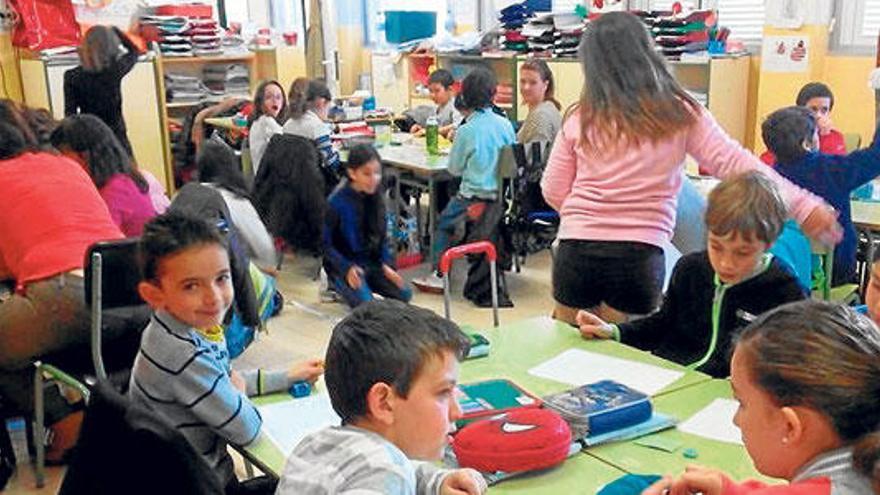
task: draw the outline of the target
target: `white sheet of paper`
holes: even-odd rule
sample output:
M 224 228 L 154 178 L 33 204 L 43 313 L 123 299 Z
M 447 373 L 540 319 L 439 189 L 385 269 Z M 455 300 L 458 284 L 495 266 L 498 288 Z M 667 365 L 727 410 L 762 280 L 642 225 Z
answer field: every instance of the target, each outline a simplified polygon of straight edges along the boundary
M 263 431 L 279 448 L 286 458 L 305 436 L 329 426 L 338 426 L 342 421 L 332 408 L 329 397 L 325 391 L 305 397 L 259 407 L 259 411 L 263 420 Z
M 649 395 L 654 395 L 683 376 L 683 371 L 671 370 L 647 364 L 578 349 L 569 349 L 529 370 L 529 374 L 577 386 L 604 380 L 614 380 Z
M 678 425 L 680 431 L 715 440 L 734 444 L 743 445 L 740 430 L 732 421 L 738 407 L 737 401 L 729 399 L 715 399 L 709 405 Z

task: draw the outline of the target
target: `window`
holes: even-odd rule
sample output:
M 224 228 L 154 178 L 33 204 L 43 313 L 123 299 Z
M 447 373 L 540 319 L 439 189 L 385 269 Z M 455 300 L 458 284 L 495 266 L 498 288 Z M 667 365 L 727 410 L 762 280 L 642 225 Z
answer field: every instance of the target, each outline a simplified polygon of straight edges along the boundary
M 706 2 L 706 8 L 715 8 L 718 12 L 718 24 L 731 30 L 730 37 L 742 40 L 748 43 L 759 43 L 762 37 L 765 15 L 764 0 L 716 0 L 712 2 Z
M 838 2 L 836 12 L 836 43 L 837 47 L 858 48 L 872 48 L 877 45 L 878 33 L 880 33 L 880 0 L 849 0 Z
M 873 40 L 877 36 L 880 31 L 880 0 L 865 0 L 862 14 L 858 17 L 862 19 L 861 36 L 868 37 Z

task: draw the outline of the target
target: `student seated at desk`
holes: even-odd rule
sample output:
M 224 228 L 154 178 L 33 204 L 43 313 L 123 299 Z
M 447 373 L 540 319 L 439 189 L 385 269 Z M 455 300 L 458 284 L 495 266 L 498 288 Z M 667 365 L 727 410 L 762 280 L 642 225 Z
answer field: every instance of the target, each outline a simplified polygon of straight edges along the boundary
M 807 109 L 799 107 L 787 107 L 774 112 L 762 123 L 762 136 L 766 145 L 777 157 L 776 171 L 785 178 L 823 198 L 839 213 L 838 220 L 844 232 L 842 241 L 835 247 L 832 285 L 837 286 L 855 280 L 857 237 L 852 221 L 850 199 L 851 192 L 880 174 L 880 140 L 876 131 L 872 146 L 841 156 L 831 155 L 818 151 L 818 129 L 814 115 Z
M 364 144 L 352 148 L 345 166 L 347 177 L 329 198 L 323 233 L 324 257 L 324 268 L 332 286 L 352 308 L 373 299 L 373 291 L 385 297 L 408 302 L 412 297 L 412 290 L 394 268 L 394 260 L 388 245 L 383 194 L 379 189 L 382 178 L 380 157 L 372 145 Z
M 442 278 L 437 271 L 440 255 L 454 243 L 453 235 L 463 231 L 471 210 L 476 204 L 496 201 L 498 193 L 498 157 L 503 147 L 517 142 L 511 122 L 491 109 L 497 83 L 494 73 L 486 69 L 478 68 L 469 73 L 462 83 L 462 104 L 471 111 L 466 124 L 458 128 L 448 160 L 448 170 L 451 175 L 461 177 L 461 184 L 457 195 L 451 199 L 438 218 L 432 244 L 432 274 L 412 281 L 419 289 L 429 292 L 438 292 L 442 290 Z
M 588 311 L 580 311 L 576 318 L 582 335 L 586 338 L 614 338 L 626 344 L 651 351 L 659 356 L 717 377 L 727 377 L 730 340 L 735 331 L 766 311 L 784 303 L 805 299 L 804 290 L 788 267 L 766 252 L 776 239 L 786 218 L 786 211 L 781 198 L 772 182 L 759 172 L 753 171 L 721 182 L 710 194 L 705 219 L 708 232 L 708 250 L 683 256 L 673 270 L 667 293 L 659 310 L 648 317 L 617 325 L 609 324 Z
M 699 493 L 706 495 L 867 495 L 880 492 L 880 392 L 880 332 L 872 322 L 849 307 L 818 301 L 805 301 L 785 305 L 766 314 L 747 327 L 737 339 L 731 362 L 731 386 L 739 407 L 732 421 L 741 429 L 743 442 L 757 470 L 764 475 L 789 481 L 788 485 L 770 485 L 757 481 L 737 483 L 719 470 L 692 466 L 678 478 L 664 477 L 642 495 L 681 495 Z
M 175 425 L 215 471 L 229 494 L 248 493 L 272 493 L 275 483 L 262 480 L 240 483 L 234 475 L 232 459 L 226 451 L 227 444 L 246 445 L 254 441 L 260 432 L 262 419 L 247 396 L 287 389 L 296 380 L 314 381 L 323 372 L 320 360 L 305 361 L 285 371 L 265 373 L 258 370 L 247 373 L 232 371 L 221 324 L 233 298 L 228 255 L 218 230 L 207 222 L 177 213 L 167 213 L 147 223 L 141 241 L 143 279 L 138 286 L 140 294 L 155 312 L 142 336 L 140 349 L 133 366 L 129 389 L 131 400 L 160 415 Z
M 466 351 L 469 341 L 456 324 L 426 309 L 386 300 L 371 302 L 358 307 L 334 328 L 327 350 L 325 380 L 333 408 L 343 423 L 306 436 L 288 458 L 276 494 L 281 495 L 352 493 L 386 495 L 482 494 L 487 488 L 481 475 L 472 469 L 442 470 L 428 462 L 416 463 L 412 460 L 435 461 L 441 458 L 452 423 L 462 415 L 455 394 L 459 363 Z
M 88 172 L 106 204 L 114 221 L 127 237 L 135 237 L 141 234 L 144 224 L 157 214 L 150 195 L 150 186 L 142 174 L 135 168 L 131 159 L 111 129 L 102 121 L 93 115 L 79 114 L 66 117 L 51 134 L 51 142 L 61 153 L 77 162 Z
M 322 157 L 322 170 L 325 180 L 327 193 L 333 190 L 342 175 L 340 158 L 331 141 L 331 126 L 326 122 L 328 110 L 332 100 L 332 96 L 327 86 L 323 81 L 304 78 L 297 78 L 291 85 L 288 97 L 287 120 L 282 128 L 284 133 L 303 137 L 313 141 Z
M 451 73 L 445 69 L 438 69 L 430 74 L 428 82 L 428 87 L 432 101 L 436 104 L 433 114 L 438 119 L 438 133 L 444 137 L 448 138 L 451 132 L 461 123 L 462 117 L 454 103 L 456 95 L 453 89 L 455 81 Z M 424 126 L 417 123 L 410 128 L 411 133 L 420 135 L 424 133 Z
M 287 103 L 283 88 L 276 80 L 269 80 L 261 83 L 256 89 L 254 99 L 254 108 L 248 118 L 248 141 L 254 175 L 258 172 L 260 161 L 272 135 L 283 133 L 283 129 L 279 119 L 284 118 L 287 111 Z

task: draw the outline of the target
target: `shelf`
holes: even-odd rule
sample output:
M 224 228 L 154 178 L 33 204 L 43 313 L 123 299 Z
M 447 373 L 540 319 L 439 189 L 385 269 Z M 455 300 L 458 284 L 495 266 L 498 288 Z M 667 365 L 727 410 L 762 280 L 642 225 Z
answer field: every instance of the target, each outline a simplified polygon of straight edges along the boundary
M 173 108 L 186 108 L 196 106 L 203 103 L 218 103 L 228 98 L 250 99 L 252 97 L 247 94 L 226 94 L 228 95 L 215 96 L 197 101 L 187 102 L 166 102 L 165 106 L 170 109 Z
M 163 56 L 159 59 L 164 63 L 170 64 L 179 63 L 209 63 L 222 62 L 245 61 L 252 61 L 256 56 L 252 53 L 246 53 L 248 54 L 234 55 L 227 55 L 203 57 L 169 57 Z

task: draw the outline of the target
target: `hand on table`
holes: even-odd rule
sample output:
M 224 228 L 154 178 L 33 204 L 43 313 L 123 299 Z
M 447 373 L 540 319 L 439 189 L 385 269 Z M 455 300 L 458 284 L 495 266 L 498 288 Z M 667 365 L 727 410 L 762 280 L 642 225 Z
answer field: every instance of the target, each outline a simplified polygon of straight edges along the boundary
M 684 473 L 677 478 L 666 476 L 643 491 L 641 495 L 690 495 L 699 493 L 703 495 L 721 495 L 725 476 L 718 470 L 695 465 L 689 465 Z
M 441 485 L 440 490 L 440 495 L 480 495 L 487 491 L 488 487 L 486 481 L 480 473 L 472 469 L 458 469 L 445 477 Z
M 292 365 L 288 372 L 288 378 L 291 382 L 300 381 L 306 381 L 313 384 L 324 372 L 324 361 L 321 359 L 313 358 Z
M 612 325 L 606 322 L 597 316 L 590 312 L 585 310 L 579 310 L 576 316 L 576 322 L 582 336 L 586 339 L 606 339 L 611 338 L 613 334 Z

